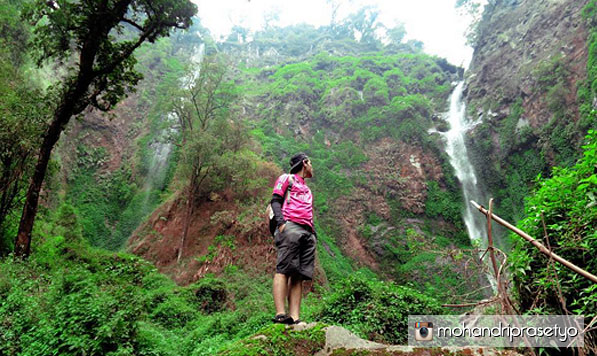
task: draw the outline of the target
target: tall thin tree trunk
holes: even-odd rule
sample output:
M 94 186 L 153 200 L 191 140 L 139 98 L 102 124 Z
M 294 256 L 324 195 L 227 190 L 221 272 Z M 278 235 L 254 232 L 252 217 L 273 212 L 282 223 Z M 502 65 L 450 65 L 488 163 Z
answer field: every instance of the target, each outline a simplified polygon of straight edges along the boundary
M 17 196 L 19 185 L 18 179 L 20 179 L 20 173 L 19 173 L 12 185 L 12 191 L 8 192 L 10 187 L 7 184 L 6 190 L 3 192 L 2 197 L 0 204 L 0 228 L 2 227 L 7 216 L 14 204 L 15 197 Z
M 180 262 L 183 252 L 184 243 L 187 237 L 189 229 L 193 211 L 194 204 L 193 204 L 195 188 L 195 179 L 193 179 L 191 184 L 189 187 L 189 192 L 187 198 L 187 204 L 183 231 L 177 257 L 177 262 Z
M 10 173 L 11 169 L 10 166 L 12 161 L 13 160 L 9 158 L 6 162 L 3 162 L 4 168 L 2 179 L 0 181 L 0 189 L 2 189 L 2 196 L 0 199 L 0 227 L 2 226 L 5 216 L 8 212 L 9 208 L 10 182 Z M 17 183 L 15 181 L 15 186 Z
M 69 96 L 73 91 L 69 91 L 63 98 L 63 105 L 57 110 L 53 120 L 47 130 L 44 136 L 31 182 L 27 192 L 26 199 L 21 218 L 18 232 L 15 243 L 15 255 L 25 258 L 30 254 L 31 235 L 39 201 L 39 195 L 45 176 L 52 150 L 73 113 L 74 107 L 74 103 L 81 97 L 84 90 L 74 90 L 73 96 Z M 75 94 L 77 91 L 79 95 Z

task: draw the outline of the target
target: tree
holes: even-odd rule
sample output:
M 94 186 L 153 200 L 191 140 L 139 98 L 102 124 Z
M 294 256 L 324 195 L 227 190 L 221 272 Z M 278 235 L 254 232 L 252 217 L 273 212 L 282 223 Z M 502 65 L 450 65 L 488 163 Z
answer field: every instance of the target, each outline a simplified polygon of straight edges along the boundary
M 19 14 L 23 6 L 23 0 L 3 0 L 0 9 L 0 46 L 9 57 L 14 67 L 17 68 L 23 64 L 24 56 L 26 49 L 27 42 L 29 34 L 27 24 L 20 21 Z
M 29 77 L 24 75 L 22 65 L 24 61 L 29 30 L 26 23 L 18 20 L 23 4 L 15 0 L 5 0 L 0 7 L 0 255 L 8 253 L 12 250 L 13 243 L 6 238 L 14 239 L 14 232 L 10 231 L 18 220 L 19 207 L 23 200 L 26 188 L 26 180 L 22 177 L 29 177 L 33 171 L 34 156 L 39 145 L 42 132 L 41 128 L 45 114 L 45 106 L 39 101 L 40 91 Z
M 34 156 L 39 145 L 42 132 L 40 128 L 44 123 L 45 107 L 38 99 L 40 94 L 13 64 L 11 57 L 0 49 L 0 254 L 10 253 L 12 243 L 5 239 L 18 216 L 19 207 L 24 197 L 27 182 L 23 178 L 31 175 L 35 161 Z M 14 236 L 14 231 L 11 235 L 11 240 Z
M 182 100 L 174 104 L 174 110 L 182 130 L 181 135 L 181 161 L 179 167 L 179 173 L 186 182 L 186 206 L 185 219 L 177 259 L 182 257 L 184 243 L 187 238 L 196 198 L 201 195 L 201 188 L 206 180 L 212 180 L 211 189 L 219 188 L 213 181 L 226 175 L 224 171 L 228 165 L 225 163 L 226 153 L 242 146 L 242 139 L 235 137 L 235 142 L 229 139 L 234 131 L 229 121 L 229 107 L 236 95 L 232 84 L 225 81 L 226 67 L 220 58 L 207 56 L 202 60 L 199 72 L 192 80 L 191 85 L 179 94 Z
M 177 28 L 188 28 L 192 22 L 191 18 L 196 12 L 196 6 L 188 0 L 92 0 L 80 1 L 58 0 L 37 0 L 32 3 L 24 13 L 25 19 L 35 24 L 32 43 L 38 64 L 51 60 L 61 63 L 66 69 L 66 76 L 48 90 L 47 101 L 51 106 L 52 115 L 43 137 L 32 179 L 28 190 L 15 244 L 15 255 L 25 257 L 30 253 L 31 234 L 37 210 L 39 195 L 52 150 L 71 118 L 80 114 L 89 107 L 107 112 L 134 87 L 142 76 L 133 69 L 136 62 L 133 51 L 146 41 L 153 42 L 160 37 L 168 36 L 171 30 Z
M 249 35 L 249 30 L 246 28 L 240 27 L 242 26 L 235 25 L 234 27 L 233 25 L 231 32 L 227 38 L 225 43 L 240 44 L 244 43 L 246 42 Z
M 388 42 L 386 46 L 386 50 L 389 49 L 394 50 L 398 53 L 401 48 L 401 44 L 405 37 L 407 32 L 403 23 L 400 23 L 395 26 L 386 30 L 386 38 Z
M 379 29 L 384 27 L 378 20 L 379 12 L 375 7 L 369 6 L 365 6 L 356 13 L 349 16 L 348 21 L 355 35 L 358 35 L 358 42 L 365 45 L 365 49 L 370 50 L 375 50 L 380 46 L 380 42 L 376 32 Z

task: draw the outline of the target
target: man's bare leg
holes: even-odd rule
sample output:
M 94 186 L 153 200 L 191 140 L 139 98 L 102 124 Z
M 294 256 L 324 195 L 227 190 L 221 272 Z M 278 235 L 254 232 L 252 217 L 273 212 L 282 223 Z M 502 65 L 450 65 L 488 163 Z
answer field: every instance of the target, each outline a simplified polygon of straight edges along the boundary
M 302 295 L 303 280 L 290 277 L 290 289 L 288 294 L 289 306 L 289 314 L 295 321 L 299 319 L 300 307 Z
M 288 293 L 288 278 L 286 275 L 279 273 L 275 273 L 273 281 L 273 295 L 276 312 L 276 315 L 285 314 L 285 300 Z

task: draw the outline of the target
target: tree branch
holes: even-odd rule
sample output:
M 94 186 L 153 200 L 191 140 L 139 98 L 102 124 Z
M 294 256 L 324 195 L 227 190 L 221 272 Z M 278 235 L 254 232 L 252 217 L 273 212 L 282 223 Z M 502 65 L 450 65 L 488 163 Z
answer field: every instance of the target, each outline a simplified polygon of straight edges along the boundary
M 498 216 L 492 213 L 493 220 L 494 220 L 503 226 L 509 229 L 529 242 L 538 249 L 542 253 L 548 257 L 552 258 L 556 261 L 562 264 L 573 271 L 590 280 L 595 283 L 597 283 L 597 276 L 596 276 L 572 263 L 547 249 L 545 246 L 532 237 L 516 227 L 512 225 Z M 488 211 L 477 203 L 473 201 L 470 202 L 482 213 L 486 215 L 488 214 Z
M 127 18 L 122 18 L 122 21 L 128 24 L 129 24 L 139 30 L 140 32 L 144 32 L 144 28 L 135 22 Z
M 99 70 L 93 72 L 96 76 L 100 76 L 105 75 L 114 71 L 116 67 L 122 63 L 126 59 L 148 38 L 153 35 L 156 30 L 156 25 L 152 24 L 149 28 L 144 31 L 138 38 L 136 42 L 135 42 L 126 49 L 110 63 Z

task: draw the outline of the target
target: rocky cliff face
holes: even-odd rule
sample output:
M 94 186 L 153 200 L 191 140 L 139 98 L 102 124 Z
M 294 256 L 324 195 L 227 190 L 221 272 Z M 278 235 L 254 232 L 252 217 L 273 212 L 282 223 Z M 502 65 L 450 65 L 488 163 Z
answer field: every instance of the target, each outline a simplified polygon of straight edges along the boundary
M 164 103 L 169 81 L 177 81 L 179 75 L 159 50 L 145 51 L 138 55 L 140 62 L 139 69 L 146 78 L 138 85 L 136 93 L 132 93 L 113 110 L 106 114 L 96 111 L 88 111 L 81 118 L 72 121 L 62 139 L 54 157 L 61 170 L 54 178 L 55 183 L 49 188 L 53 195 L 48 203 L 53 209 L 58 204 L 70 204 L 77 210 L 84 237 L 94 245 L 113 250 L 120 249 L 137 226 L 156 206 L 171 177 L 170 153 L 174 150 L 163 136 L 164 128 L 172 124 L 166 122 L 167 114 Z
M 587 48 L 587 29 L 580 13 L 588 1 L 549 0 L 545 1 L 517 0 L 515 1 L 495 1 L 486 8 L 482 21 L 479 26 L 479 33 L 470 67 L 467 73 L 467 100 L 481 109 L 490 109 L 499 116 L 508 114 L 508 107 L 518 99 L 522 98 L 526 116 L 533 127 L 545 125 L 551 116 L 539 89 L 541 85 L 538 70 L 540 66 L 556 59 L 560 60 L 566 69 L 567 89 L 575 93 L 576 81 L 586 78 Z M 574 96 L 567 99 L 566 105 L 574 105 Z
M 531 182 L 538 173 L 549 174 L 550 167 L 557 165 L 570 165 L 577 159 L 582 140 L 592 121 L 579 113 L 578 88 L 584 85 L 587 77 L 587 41 L 589 29 L 581 11 L 589 1 L 563 0 L 535 1 L 530 0 L 492 1 L 487 5 L 479 27 L 473 58 L 467 76 L 465 94 L 470 117 L 480 122 L 470 136 L 470 150 L 481 180 L 496 198 L 501 211 L 507 218 L 515 220 L 521 217 L 524 196 L 528 194 Z

